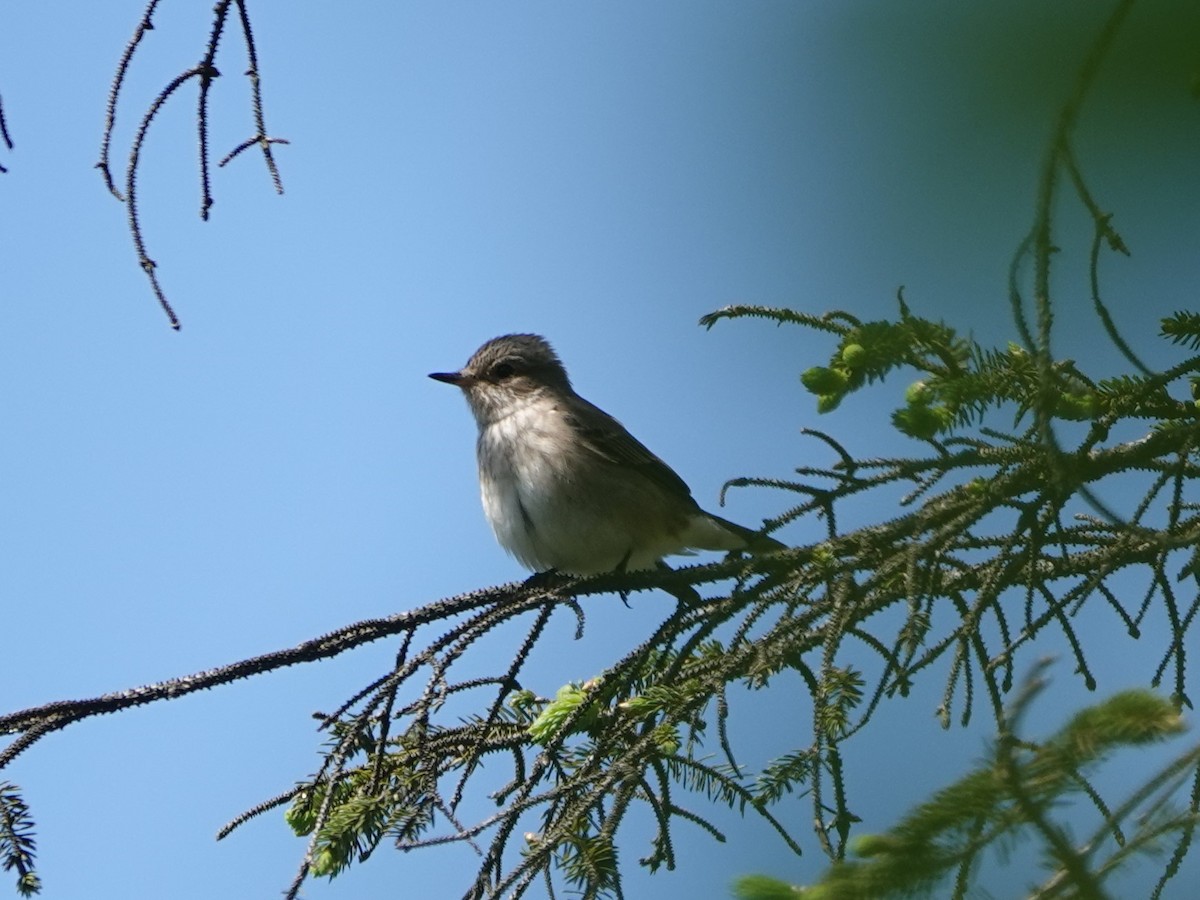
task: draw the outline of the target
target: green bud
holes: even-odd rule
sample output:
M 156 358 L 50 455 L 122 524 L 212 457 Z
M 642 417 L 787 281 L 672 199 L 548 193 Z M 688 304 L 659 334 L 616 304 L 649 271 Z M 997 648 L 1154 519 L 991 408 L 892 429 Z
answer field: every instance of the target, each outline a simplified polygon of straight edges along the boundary
M 865 347 L 857 343 L 851 343 L 844 347 L 841 354 L 841 360 L 848 368 L 853 369 L 859 368 L 865 365 L 868 359 L 868 353 Z
M 508 699 L 508 705 L 513 709 L 517 711 L 525 711 L 533 708 L 538 705 L 538 699 L 536 694 L 532 691 L 525 689 L 521 689 L 513 692 Z
M 926 406 L 917 405 L 904 408 L 893 413 L 892 417 L 894 426 L 900 431 L 905 434 L 918 439 L 932 439 L 944 425 L 944 411 Z
M 648 712 L 655 712 L 660 709 L 660 705 L 648 698 L 641 695 L 636 695 L 618 704 L 618 708 L 624 712 L 629 713 L 636 717 L 640 717 Z
M 830 412 L 837 408 L 845 395 L 841 393 L 835 394 L 828 394 L 818 397 L 817 409 L 820 414 Z
M 1061 394 L 1057 399 L 1054 412 L 1061 418 L 1073 421 L 1086 421 L 1094 418 L 1097 410 L 1097 399 L 1094 394 L 1088 393 L 1082 395 L 1068 394 Z
M 311 867 L 311 873 L 315 876 L 325 876 L 330 874 L 336 872 L 338 868 L 335 856 L 327 846 L 317 852 L 313 857 Z
M 847 376 L 838 370 L 825 367 L 812 367 L 802 373 L 800 377 L 802 383 L 809 392 L 819 395 L 825 395 L 843 392 L 847 386 L 848 380 Z
M 678 752 L 681 742 L 675 726 L 663 724 L 656 727 L 653 732 L 653 740 L 661 753 L 668 756 L 673 755 Z
M 826 570 L 831 570 L 836 562 L 836 557 L 828 547 L 824 546 L 820 546 L 813 551 L 811 558 L 811 564 L 819 569 Z
M 916 381 L 909 385 L 905 393 L 905 401 L 909 406 L 926 405 L 932 401 L 933 397 L 933 392 L 924 381 Z
M 559 688 L 554 699 L 538 716 L 527 730 L 534 742 L 544 743 L 556 734 L 565 722 L 579 706 L 588 700 L 588 692 L 576 683 L 569 683 Z M 598 716 L 598 709 L 594 706 L 585 712 L 576 723 L 575 731 L 586 730 L 594 724 Z

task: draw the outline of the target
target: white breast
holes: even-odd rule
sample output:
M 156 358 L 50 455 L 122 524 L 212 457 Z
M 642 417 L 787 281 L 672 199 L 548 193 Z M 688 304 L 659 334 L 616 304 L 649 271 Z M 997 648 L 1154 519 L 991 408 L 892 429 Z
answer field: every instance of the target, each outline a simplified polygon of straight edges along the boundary
M 667 555 L 689 552 L 689 548 L 734 549 L 744 546 L 742 539 L 722 528 L 711 517 L 637 472 L 608 461 L 580 444 L 571 426 L 565 421 L 561 401 L 542 392 L 519 399 L 500 416 L 477 416 L 480 426 L 477 450 L 482 500 L 485 512 L 499 543 L 525 566 L 537 572 L 553 569 L 572 574 L 606 573 L 622 567 L 633 571 L 650 567 Z
M 579 446 L 556 401 L 543 395 L 529 398 L 506 415 L 486 424 L 479 435 L 478 456 L 482 501 L 487 516 L 499 543 L 525 566 L 537 572 L 552 569 L 580 575 L 614 570 L 623 562 L 631 569 L 648 567 L 664 555 L 680 550 L 679 542 L 664 534 L 654 515 L 639 508 L 644 503 L 656 508 L 653 497 L 631 492 L 624 474 Z
M 536 571 L 556 567 L 541 537 L 547 523 L 555 514 L 555 491 L 566 428 L 554 410 L 552 401 L 542 398 L 530 398 L 508 414 L 487 424 L 480 432 L 477 449 L 482 502 L 487 517 L 500 544 L 524 565 Z

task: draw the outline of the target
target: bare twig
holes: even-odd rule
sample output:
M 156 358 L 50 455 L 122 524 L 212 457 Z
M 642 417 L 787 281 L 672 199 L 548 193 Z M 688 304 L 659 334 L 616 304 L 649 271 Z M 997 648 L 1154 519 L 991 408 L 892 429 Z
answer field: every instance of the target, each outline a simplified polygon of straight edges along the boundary
M 119 101 L 127 83 L 133 58 L 146 35 L 155 29 L 153 18 L 159 4 L 158 0 L 150 0 L 122 55 L 107 100 L 105 126 L 97 166 L 110 193 L 126 206 L 130 232 L 140 266 L 147 276 L 152 290 L 173 329 L 179 330 L 180 323 L 159 280 L 156 263 L 149 256 L 137 201 L 137 178 L 148 129 L 163 106 L 182 85 L 195 78 L 199 83 L 197 107 L 198 166 L 201 184 L 200 218 L 207 220 L 213 201 L 209 157 L 209 92 L 214 79 L 221 75 L 214 62 L 227 24 L 230 4 L 236 2 L 239 22 L 245 39 L 249 64 L 247 74 L 251 80 L 251 102 L 256 135 L 237 147 L 220 162 L 222 166 L 243 150 L 256 144 L 262 147 L 270 176 L 277 192 L 282 193 L 282 182 L 270 148 L 272 144 L 288 143 L 285 139 L 267 137 L 265 129 L 258 61 L 245 0 L 218 0 L 209 34 L 200 63 L 181 72 L 157 96 L 144 114 L 131 145 L 126 167 L 124 194 L 115 187 L 110 159 Z

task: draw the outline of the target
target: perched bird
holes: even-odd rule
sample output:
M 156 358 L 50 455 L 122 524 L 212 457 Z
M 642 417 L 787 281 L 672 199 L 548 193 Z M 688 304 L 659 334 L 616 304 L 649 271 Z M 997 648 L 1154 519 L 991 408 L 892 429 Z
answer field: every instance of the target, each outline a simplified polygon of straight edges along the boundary
M 544 338 L 531 334 L 511 334 L 492 339 L 480 347 L 460 371 L 430 374 L 433 379 L 460 387 L 478 424 L 477 460 L 484 511 L 500 544 L 534 573 L 551 571 L 579 575 L 650 568 L 661 564 L 662 557 L 695 549 L 766 552 L 784 548 L 779 541 L 701 510 L 684 481 L 612 417 L 574 392 L 562 362 Z

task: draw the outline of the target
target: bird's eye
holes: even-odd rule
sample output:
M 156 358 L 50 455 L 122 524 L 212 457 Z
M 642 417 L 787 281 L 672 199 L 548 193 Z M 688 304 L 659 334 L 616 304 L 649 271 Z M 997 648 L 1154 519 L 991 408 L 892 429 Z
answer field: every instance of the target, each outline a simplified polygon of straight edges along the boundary
M 493 367 L 492 372 L 493 376 L 498 379 L 506 379 L 512 376 L 515 372 L 515 368 L 511 363 L 505 362 L 501 362 Z

